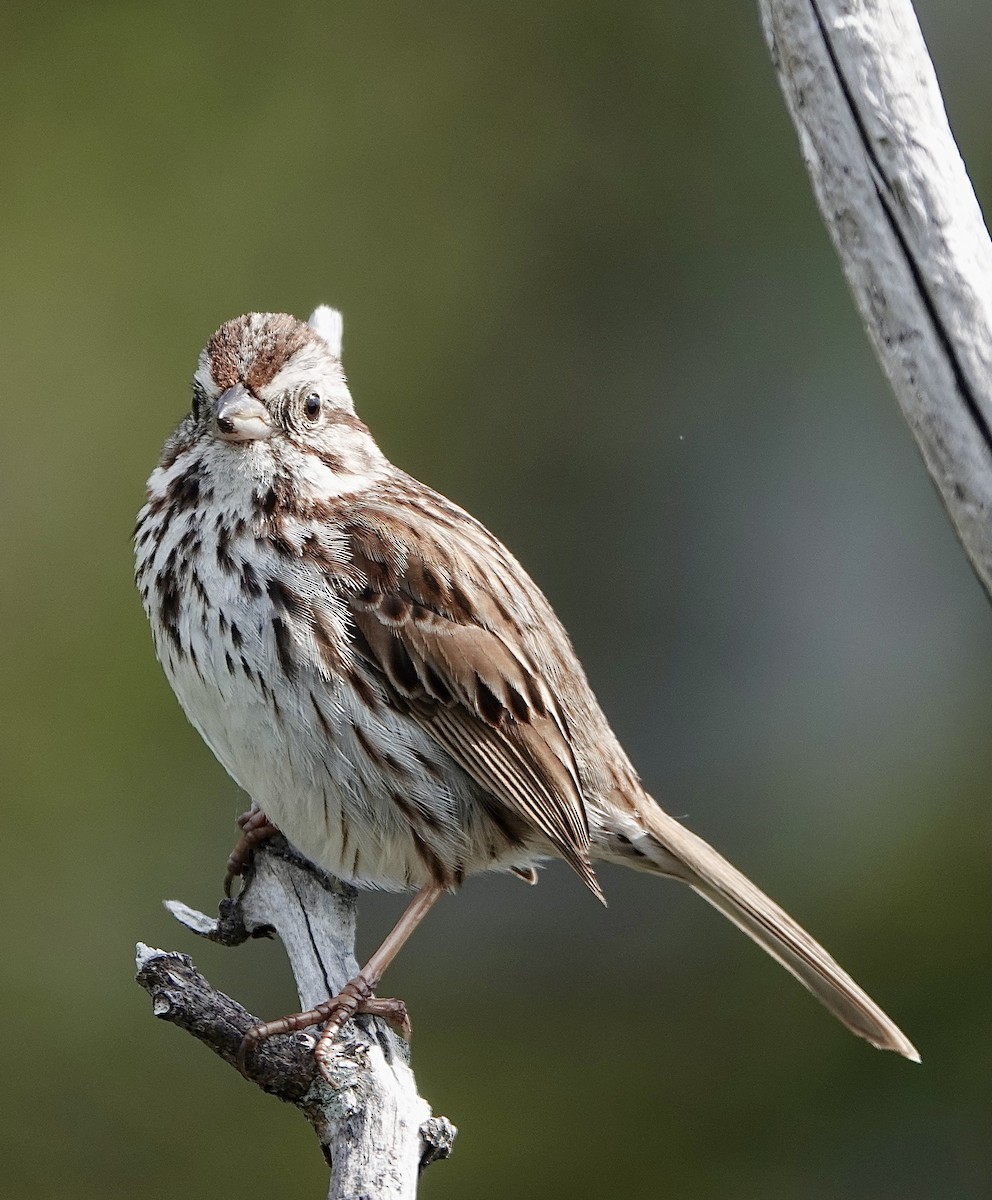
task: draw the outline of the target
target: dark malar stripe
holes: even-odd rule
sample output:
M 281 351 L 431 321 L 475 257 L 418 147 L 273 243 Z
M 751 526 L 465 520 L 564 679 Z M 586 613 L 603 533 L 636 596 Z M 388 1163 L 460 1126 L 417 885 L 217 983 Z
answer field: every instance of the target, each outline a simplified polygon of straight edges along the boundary
M 171 508 L 177 511 L 195 508 L 200 498 L 200 488 L 203 472 L 203 467 L 200 461 L 196 460 L 170 482 L 167 489 L 167 500 Z

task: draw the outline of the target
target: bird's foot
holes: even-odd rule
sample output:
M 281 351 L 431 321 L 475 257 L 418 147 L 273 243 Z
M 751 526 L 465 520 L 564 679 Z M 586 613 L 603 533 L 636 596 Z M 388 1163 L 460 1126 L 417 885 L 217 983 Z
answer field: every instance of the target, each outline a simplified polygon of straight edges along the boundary
M 228 860 L 224 881 L 224 895 L 230 897 L 234 878 L 242 876 L 255 848 L 280 832 L 261 810 L 253 809 L 237 818 L 242 833 Z
M 371 1015 L 386 1019 L 404 1038 L 409 1039 L 411 1028 L 406 1006 L 402 1000 L 394 998 L 378 998 L 373 993 L 373 985 L 360 973 L 344 987 L 341 992 L 308 1011 L 257 1025 L 250 1029 L 241 1042 L 237 1058 L 239 1069 L 246 1075 L 247 1056 L 255 1046 L 273 1036 L 289 1034 L 314 1025 L 322 1025 L 323 1029 L 314 1050 L 314 1056 L 321 1075 L 328 1083 L 332 1083 L 330 1058 L 334 1041 L 347 1021 L 357 1015 Z

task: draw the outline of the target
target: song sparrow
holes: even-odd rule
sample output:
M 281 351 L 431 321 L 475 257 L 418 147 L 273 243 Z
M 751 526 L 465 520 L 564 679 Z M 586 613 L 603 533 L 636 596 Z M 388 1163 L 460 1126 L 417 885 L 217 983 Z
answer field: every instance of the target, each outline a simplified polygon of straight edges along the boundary
M 882 1011 L 799 925 L 698 836 L 661 810 L 644 789 L 597 703 L 568 638 L 545 597 L 504 545 L 465 511 L 389 463 L 355 412 L 340 361 L 341 316 L 321 306 L 305 324 L 286 314 L 247 314 L 222 326 L 207 342 L 194 375 L 192 409 L 166 443 L 136 525 L 137 580 L 159 658 L 187 716 L 233 778 L 296 847 L 329 872 L 356 883 L 418 892 L 386 943 L 344 992 L 312 1012 L 256 1028 L 254 1038 L 324 1020 L 318 1062 L 341 1023 L 358 1010 L 397 1015 L 399 1005 L 373 996 L 384 968 L 437 897 L 474 872 L 503 869 L 533 880 L 537 861 L 559 855 L 601 899 L 593 861 L 618 863 L 685 882 L 761 945 L 853 1031 L 874 1045 L 919 1061 L 913 1045 Z M 272 828 L 256 816 L 248 840 Z

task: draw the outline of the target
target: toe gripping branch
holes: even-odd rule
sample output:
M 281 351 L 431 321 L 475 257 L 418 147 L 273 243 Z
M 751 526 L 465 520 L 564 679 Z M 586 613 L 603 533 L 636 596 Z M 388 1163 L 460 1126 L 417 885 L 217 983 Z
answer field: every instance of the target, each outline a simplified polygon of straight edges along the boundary
M 427 884 L 417 892 L 393 928 L 362 970 L 354 974 L 336 995 L 319 1001 L 303 1011 L 268 1022 L 255 1024 L 246 1034 L 238 1050 L 237 1065 L 249 1079 L 248 1057 L 255 1047 L 273 1037 L 299 1031 L 319 1023 L 323 1028 L 314 1052 L 318 1068 L 326 1082 L 333 1084 L 335 1077 L 332 1067 L 334 1044 L 344 1025 L 358 1014 L 384 1018 L 407 1040 L 411 1030 L 405 1002 L 395 998 L 377 998 L 374 992 L 384 972 L 417 926 L 445 891 L 440 884 Z M 289 847 L 262 812 L 254 810 L 239 818 L 243 834 L 229 861 L 225 887 L 227 893 L 233 874 L 246 874 L 245 890 L 236 904 L 242 909 L 249 901 L 254 852 L 264 841 L 281 856 Z M 329 946 L 330 958 L 318 944 L 324 931 L 323 924 L 315 925 L 310 919 L 298 890 L 294 898 L 302 907 L 309 952 L 316 956 L 320 969 L 319 979 L 324 981 L 340 973 L 329 969 L 340 956 L 339 947 Z M 351 903 L 347 916 L 350 944 L 354 942 L 354 889 L 349 889 Z M 320 880 L 330 887 L 337 882 L 319 872 Z M 284 939 L 292 957 L 296 938 Z M 300 986 L 301 999 L 314 991 Z
M 184 926 L 211 941 L 234 946 L 256 937 L 277 935 L 286 946 L 305 1012 L 262 1024 L 237 1002 L 216 989 L 197 970 L 187 955 L 139 946 L 137 980 L 152 996 L 154 1014 L 191 1032 L 260 1087 L 297 1106 L 314 1126 L 325 1157 L 334 1163 L 330 1197 L 377 1193 L 386 1154 L 390 1170 L 406 1178 L 405 1188 L 387 1195 L 415 1196 L 417 1174 L 423 1165 L 449 1154 L 455 1131 L 448 1119 L 434 1116 L 417 1092 L 406 1041 L 391 1030 L 385 1021 L 409 1035 L 409 1021 L 402 1001 L 374 996 L 383 970 L 437 896 L 419 893 L 381 948 L 360 973 L 353 956 L 356 890 L 322 873 L 278 837 L 270 836 L 247 864 L 239 897 L 222 901 L 216 920 L 175 900 L 165 905 Z M 324 1026 L 319 1038 L 300 1032 L 312 1024 Z M 353 1016 L 364 1015 L 383 1020 L 348 1024 Z M 341 990 L 326 1000 L 329 980 Z
M 278 835 L 280 831 L 269 820 L 264 813 L 256 808 L 242 814 L 237 821 L 242 832 L 228 859 L 223 885 L 225 897 L 231 897 L 234 878 L 246 877 L 254 850 L 262 844 Z
M 366 1015 L 384 1018 L 405 1041 L 410 1038 L 411 1028 L 405 1003 L 400 999 L 374 997 L 372 984 L 360 973 L 345 985 L 341 992 L 309 1010 L 255 1025 L 245 1034 L 238 1051 L 237 1060 L 239 1070 L 249 1078 L 248 1055 L 261 1043 L 271 1038 L 300 1031 L 312 1026 L 323 1025 L 322 1032 L 312 1051 L 321 1076 L 333 1086 L 336 1077 L 333 1068 L 334 1044 L 344 1025 L 356 1015 Z

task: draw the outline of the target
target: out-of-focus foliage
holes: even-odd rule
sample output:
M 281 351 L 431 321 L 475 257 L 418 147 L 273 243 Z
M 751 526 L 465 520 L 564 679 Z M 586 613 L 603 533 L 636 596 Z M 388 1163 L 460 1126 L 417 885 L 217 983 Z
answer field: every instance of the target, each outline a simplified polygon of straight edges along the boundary
M 463 1129 L 452 1162 L 431 1169 L 425 1196 L 973 1199 L 988 1195 L 990 984 L 988 868 L 992 619 L 868 349 L 816 214 L 751 5 L 662 3 L 207 3 L 10 3 L 0 18 L 0 293 L 4 847 L 2 1192 L 13 1199 L 319 1195 L 323 1168 L 305 1126 L 173 1029 L 156 1024 L 129 973 L 135 939 L 190 950 L 212 977 L 268 1017 L 293 1007 L 292 983 L 276 945 L 226 952 L 192 943 L 159 909 L 165 895 L 212 907 L 242 799 L 184 721 L 156 664 L 131 580 L 130 526 L 162 439 L 187 405 L 186 382 L 202 342 L 221 321 L 253 307 L 306 313 L 321 300 L 344 308 L 346 362 L 360 409 L 394 459 L 473 509 L 518 551 L 565 618 L 600 696 L 651 789 L 763 883 L 815 931 L 918 1042 L 923 1067 L 871 1052 L 691 895 L 647 878 L 606 871 L 607 912 L 558 866 L 531 891 L 508 879 L 474 881 L 434 914 L 389 977 L 413 1009 L 417 1073 L 425 1094 Z M 979 195 L 992 188 L 987 61 L 992 11 L 984 0 L 927 0 L 921 14 Z M 373 896 L 362 907 L 368 947 L 400 903 Z

